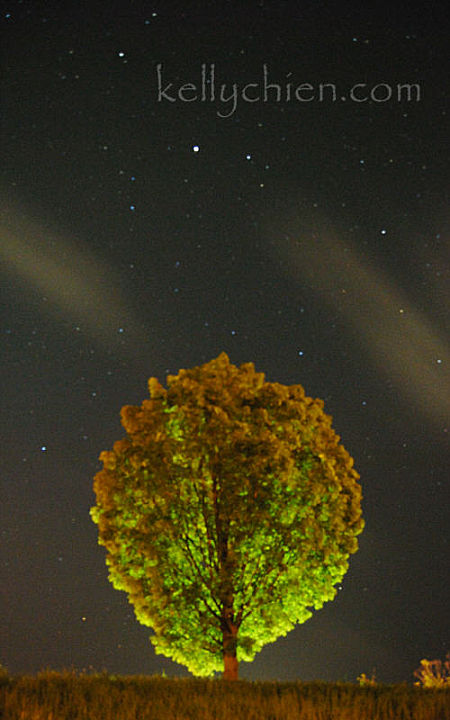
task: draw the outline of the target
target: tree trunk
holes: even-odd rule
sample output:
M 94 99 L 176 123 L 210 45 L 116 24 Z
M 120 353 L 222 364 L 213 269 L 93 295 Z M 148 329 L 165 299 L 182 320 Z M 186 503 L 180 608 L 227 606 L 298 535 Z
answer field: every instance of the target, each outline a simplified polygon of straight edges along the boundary
M 238 627 L 228 620 L 223 623 L 223 650 L 224 666 L 223 679 L 228 680 L 237 680 L 238 678 L 237 642 Z
M 223 680 L 238 680 L 238 661 L 236 655 L 224 653 L 224 665 Z

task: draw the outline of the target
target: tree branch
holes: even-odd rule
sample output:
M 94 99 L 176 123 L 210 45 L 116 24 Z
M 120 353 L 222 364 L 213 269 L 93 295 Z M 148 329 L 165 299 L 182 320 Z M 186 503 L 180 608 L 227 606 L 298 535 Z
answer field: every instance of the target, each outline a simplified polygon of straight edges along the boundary
M 192 552 L 189 542 L 189 537 L 186 535 L 181 537 L 184 544 L 191 562 L 201 582 L 206 588 L 210 594 L 211 598 L 219 611 L 218 613 L 212 609 L 204 597 L 202 599 L 208 609 L 216 618 L 220 619 L 221 606 L 216 600 L 213 595 L 212 590 L 209 586 Z

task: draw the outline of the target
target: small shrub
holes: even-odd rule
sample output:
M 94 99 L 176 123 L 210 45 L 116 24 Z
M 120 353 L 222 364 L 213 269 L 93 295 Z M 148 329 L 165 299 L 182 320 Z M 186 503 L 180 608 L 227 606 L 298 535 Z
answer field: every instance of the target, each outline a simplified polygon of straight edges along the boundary
M 433 660 L 421 659 L 421 667 L 414 672 L 414 676 L 418 678 L 418 682 L 415 683 L 416 686 L 421 686 L 431 688 L 450 687 L 450 653 L 447 653 L 445 661 L 437 660 Z
M 365 673 L 362 673 L 358 676 L 357 681 L 358 682 L 360 686 L 376 686 L 377 684 L 376 678 L 375 675 L 375 670 L 372 671 L 372 675 L 371 678 L 367 677 Z

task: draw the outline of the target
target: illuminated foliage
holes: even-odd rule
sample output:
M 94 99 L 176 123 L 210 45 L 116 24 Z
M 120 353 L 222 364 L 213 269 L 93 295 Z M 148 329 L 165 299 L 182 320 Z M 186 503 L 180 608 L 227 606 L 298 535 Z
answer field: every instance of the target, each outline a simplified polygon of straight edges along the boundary
M 324 413 L 322 401 L 306 397 L 302 387 L 268 383 L 250 362 L 236 368 L 224 353 L 214 360 L 167 378 L 167 390 L 154 377 L 149 380 L 150 399 L 144 400 L 141 407 L 125 406 L 120 413 L 127 437 L 115 443 L 112 451 L 102 453 L 103 468 L 95 477 L 96 506 L 90 512 L 99 530 L 99 543 L 105 546 L 112 585 L 127 593 L 139 621 L 153 629 L 152 643 L 157 651 L 188 667 L 194 675 L 209 675 L 224 668 L 224 677 L 236 679 L 238 660 L 250 661 L 264 645 L 285 634 L 336 595 L 336 586 L 348 568 L 348 556 L 357 550 L 357 535 L 362 531 L 361 492 L 353 462 L 331 427 L 331 417 Z
M 365 675 L 367 674 L 363 673 L 362 673 L 358 676 L 357 681 L 358 682 L 360 686 L 376 686 L 377 684 L 375 673 L 373 670 L 371 678 Z
M 422 659 L 420 668 L 414 672 L 414 676 L 418 678 L 418 682 L 414 685 L 431 688 L 446 687 L 450 687 L 450 653 L 447 653 L 445 661 L 437 660 L 432 660 Z

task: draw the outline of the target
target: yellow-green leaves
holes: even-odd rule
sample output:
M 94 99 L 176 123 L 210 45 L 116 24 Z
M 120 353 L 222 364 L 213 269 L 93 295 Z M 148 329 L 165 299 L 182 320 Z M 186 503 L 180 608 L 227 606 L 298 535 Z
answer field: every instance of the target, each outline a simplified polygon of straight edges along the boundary
M 99 530 L 99 542 L 106 547 L 110 578 L 116 588 L 125 590 L 140 622 L 152 628 L 154 649 L 185 665 L 195 674 L 208 675 L 222 668 L 222 628 L 224 611 L 238 629 L 237 658 L 249 660 L 267 643 L 284 634 L 335 595 L 335 587 L 347 571 L 349 555 L 357 550 L 357 535 L 362 531 L 361 491 L 352 459 L 340 443 L 320 400 L 307 397 L 302 387 L 268 383 L 250 362 L 236 368 L 224 353 L 210 362 L 167 377 L 167 390 L 154 377 L 148 381 L 150 397 L 139 407 L 125 406 L 120 413 L 126 436 L 100 455 L 103 465 L 94 482 L 97 504 L 90 513 Z

